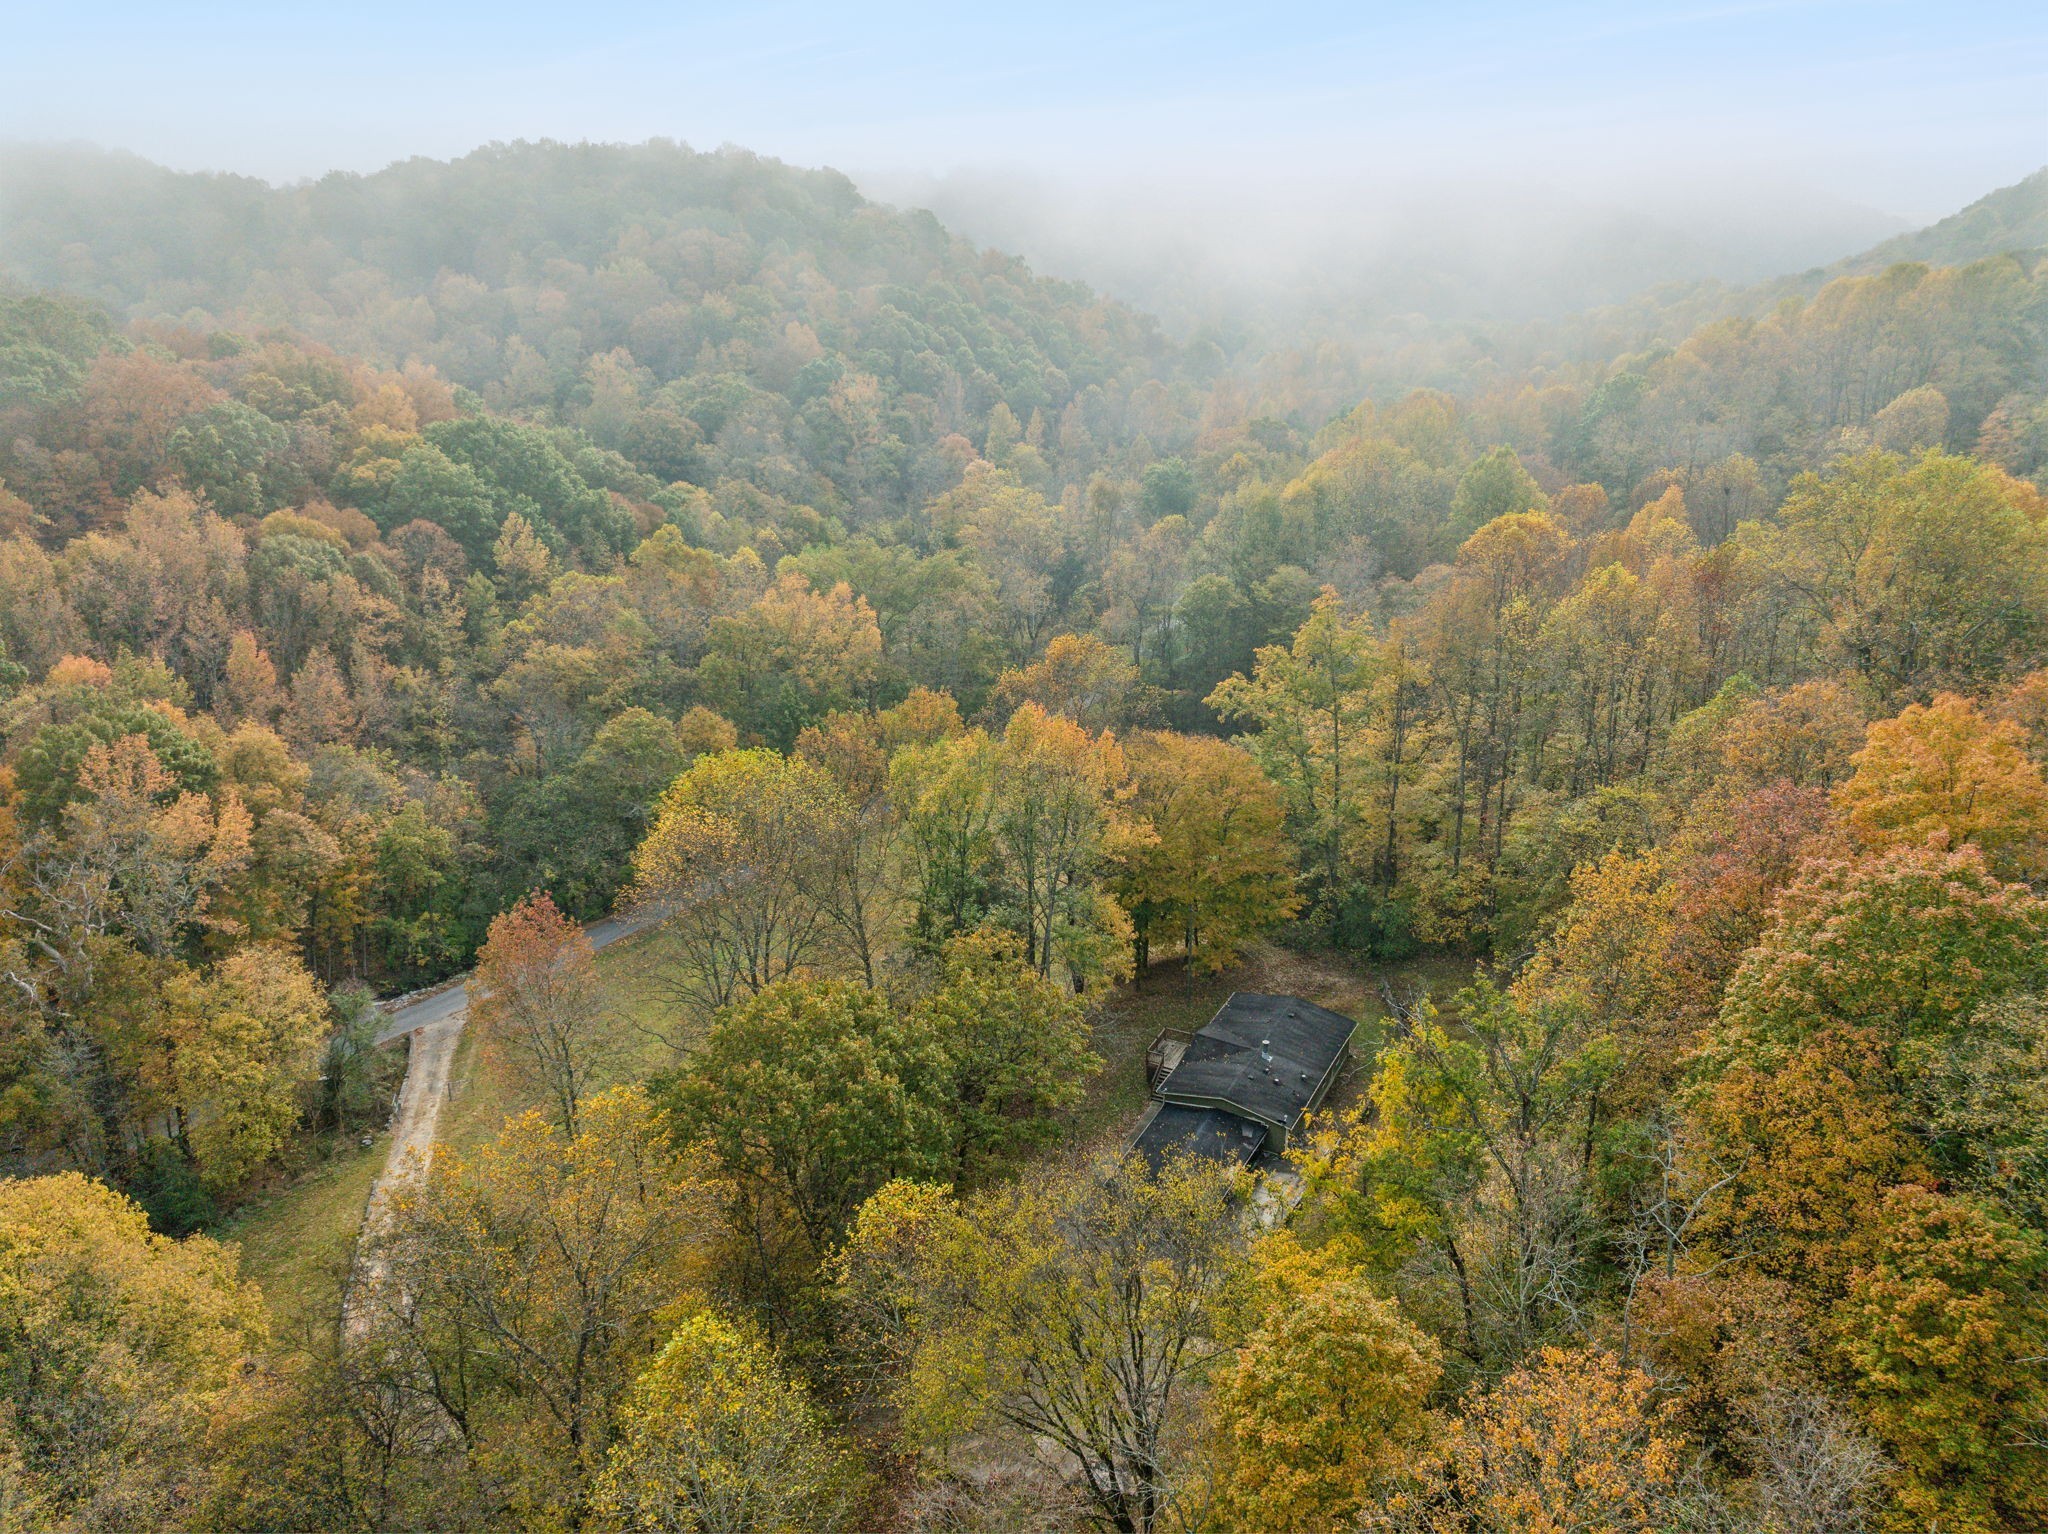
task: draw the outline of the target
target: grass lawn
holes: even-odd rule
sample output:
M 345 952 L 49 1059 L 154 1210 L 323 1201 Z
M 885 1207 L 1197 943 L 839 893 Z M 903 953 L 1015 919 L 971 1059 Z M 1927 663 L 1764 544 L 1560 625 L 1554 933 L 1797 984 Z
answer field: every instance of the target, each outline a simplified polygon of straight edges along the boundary
M 664 997 L 657 979 L 675 940 L 657 928 L 622 939 L 597 953 L 595 965 L 610 989 L 612 1028 L 593 1084 L 594 1090 L 643 1080 L 678 1063 L 677 1048 L 693 1041 L 693 1030 L 678 1027 L 683 1009 Z M 438 1138 L 463 1152 L 493 1139 L 507 1117 L 539 1105 L 520 1091 L 517 1084 L 480 1049 L 476 1029 L 464 1028 L 452 1070 L 450 1098 L 442 1113 Z
M 216 1235 L 241 1247 L 243 1275 L 261 1285 L 278 1332 L 325 1325 L 334 1319 L 340 1291 L 372 1185 L 389 1152 L 389 1135 L 379 1133 L 365 1149 L 354 1139 L 346 1141 L 327 1157 L 275 1191 L 243 1207 Z

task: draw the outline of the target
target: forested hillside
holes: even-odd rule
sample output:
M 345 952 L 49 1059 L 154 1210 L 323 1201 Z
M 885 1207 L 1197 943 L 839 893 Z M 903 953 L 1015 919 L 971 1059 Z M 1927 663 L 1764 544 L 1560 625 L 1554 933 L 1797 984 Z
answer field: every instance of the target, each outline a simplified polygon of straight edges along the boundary
M 1993 192 L 1969 206 L 1923 229 L 1889 239 L 1831 271 L 1873 272 L 1903 261 L 1955 265 L 2009 253 L 2028 254 L 2048 248 L 2048 167 L 2018 183 Z
M 60 154 L 9 177 L 1 217 L 0 573 L 0 1505 L 24 1527 L 1335 1530 L 2019 1530 L 2048 1519 L 2048 973 L 2048 263 L 1899 264 L 1662 342 L 1596 316 L 1573 343 L 1432 327 L 1374 356 L 1168 345 L 1142 316 L 860 199 L 836 176 L 660 146 L 520 146 L 287 189 Z M 383 1120 L 390 1084 L 371 1000 L 475 965 L 475 1046 L 507 1109 L 404 1186 L 376 1270 L 298 1337 L 239 1276 L 223 1222 Z M 1235 1170 L 1128 1160 L 1132 1013 L 1191 1025 L 1194 990 L 1276 973 L 1333 975 L 1391 1010 L 1295 1163 L 1255 1196 Z M 636 904 L 661 922 L 639 954 L 658 999 L 626 1005 L 573 923 Z
M 1175 360 L 1148 319 L 951 238 L 929 215 L 902 215 L 868 204 L 836 173 L 802 171 L 736 151 L 699 155 L 679 146 L 518 145 L 485 149 L 458 162 L 408 161 L 372 176 L 335 176 L 285 191 L 236 177 L 180 176 L 128 158 L 48 152 L 24 156 L 0 194 L 0 261 L 23 281 L 88 295 L 121 316 L 256 333 L 275 326 L 385 366 L 422 363 L 499 411 L 547 414 L 668 480 L 744 482 L 752 491 L 865 521 L 920 505 L 945 478 L 950 436 L 979 434 L 997 404 L 1015 416 L 1058 485 L 1093 473 L 1104 448 L 1134 436 L 1185 433 L 1189 404 L 1168 394 Z

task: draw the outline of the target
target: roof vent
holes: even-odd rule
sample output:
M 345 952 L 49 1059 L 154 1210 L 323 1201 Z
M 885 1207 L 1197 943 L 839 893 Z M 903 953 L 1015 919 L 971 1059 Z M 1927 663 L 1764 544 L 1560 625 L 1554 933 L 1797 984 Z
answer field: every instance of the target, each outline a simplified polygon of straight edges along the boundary
M 1271 1041 L 1269 1037 L 1261 1039 L 1261 1060 L 1270 1065 L 1273 1059 L 1270 1047 Z

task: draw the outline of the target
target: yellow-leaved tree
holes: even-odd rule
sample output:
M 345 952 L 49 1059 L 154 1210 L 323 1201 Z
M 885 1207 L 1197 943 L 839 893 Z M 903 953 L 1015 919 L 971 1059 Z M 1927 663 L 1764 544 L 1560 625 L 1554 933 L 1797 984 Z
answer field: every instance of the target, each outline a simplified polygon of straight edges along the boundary
M 1439 1346 L 1357 1276 L 1341 1271 L 1279 1296 L 1219 1379 L 1210 1407 L 1219 1435 L 1219 1507 L 1225 1527 L 1248 1534 L 1279 1528 L 1314 1534 L 1354 1529 L 1376 1495 L 1393 1489 L 1427 1436 L 1425 1402 L 1441 1373 Z
M 621 1433 L 613 1443 L 593 1495 L 594 1527 L 626 1534 L 829 1534 L 846 1526 L 853 1477 L 846 1455 L 832 1444 L 821 1415 L 800 1384 L 786 1376 L 769 1346 L 752 1327 L 704 1312 L 685 1320 L 641 1377 L 620 1411 Z
M 326 1001 L 316 981 L 293 953 L 279 947 L 251 946 L 232 953 L 204 976 L 180 974 L 169 985 L 177 1118 L 184 1141 L 203 1182 L 214 1192 L 233 1188 L 280 1152 L 300 1116 L 300 1087 L 317 1074 L 320 1045 L 329 1019 Z
M 208 1419 L 240 1382 L 246 1356 L 265 1342 L 264 1309 L 255 1287 L 238 1279 L 235 1250 L 200 1236 L 175 1241 L 152 1233 L 143 1210 L 123 1196 L 77 1173 L 0 1182 L 0 1385 L 5 1409 L 0 1424 L 0 1517 L 18 1528 L 113 1529 L 182 1526 L 204 1481 L 203 1445 Z
M 565 1135 L 536 1110 L 508 1121 L 497 1138 L 467 1155 L 438 1146 L 428 1176 L 399 1194 L 386 1277 L 358 1300 L 366 1335 L 410 1394 L 425 1395 L 438 1426 L 426 1430 L 460 1435 L 469 1467 L 522 1527 L 573 1526 L 606 1447 L 615 1405 L 661 1334 L 661 1316 L 691 1289 L 696 1238 L 714 1218 L 708 1188 L 670 1145 L 643 1090 L 620 1086 L 582 1103 L 574 1136 Z
M 1155 939 L 1177 940 L 1192 964 L 1212 972 L 1228 966 L 1250 941 L 1297 911 L 1292 851 L 1285 834 L 1285 810 L 1280 793 L 1242 748 L 1212 738 L 1146 731 L 1133 737 L 1126 749 L 1136 788 L 1132 809 L 1152 826 L 1154 836 L 1136 840 L 1125 858 L 1115 893 L 1132 918 L 1139 967 L 1147 963 Z
M 668 978 L 675 994 L 708 1014 L 740 995 L 751 995 L 797 972 L 822 951 L 833 935 L 824 889 L 836 870 L 829 853 L 850 810 L 845 795 L 826 772 L 806 759 L 747 748 L 701 756 L 663 795 L 654 825 L 636 854 L 634 898 L 658 908 L 682 955 Z
M 1420 1488 L 1395 1493 L 1385 1504 L 1397 1527 L 1437 1534 L 1640 1534 L 1677 1527 L 1690 1455 L 1685 1439 L 1671 1424 L 1673 1405 L 1656 1403 L 1654 1381 L 1604 1351 L 1548 1347 L 1488 1390 L 1474 1390 L 1458 1413 L 1445 1419 L 1437 1445 L 1421 1464 Z
M 2025 730 L 2013 720 L 1988 721 L 1967 698 L 1944 692 L 1927 705 L 1910 705 L 1895 718 L 1870 725 L 1865 747 L 1854 756 L 1854 775 L 1836 791 L 1836 800 L 1857 839 L 1872 850 L 1924 845 L 1931 835 L 1945 832 L 1951 844 L 1980 846 L 1993 869 L 2005 877 L 2033 879 L 2048 869 L 2048 780 L 2028 754 Z

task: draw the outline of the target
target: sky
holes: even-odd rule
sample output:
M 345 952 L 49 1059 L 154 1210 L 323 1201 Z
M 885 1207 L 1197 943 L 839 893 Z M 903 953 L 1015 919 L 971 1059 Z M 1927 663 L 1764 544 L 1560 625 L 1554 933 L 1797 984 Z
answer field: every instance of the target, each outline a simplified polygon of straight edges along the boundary
M 796 163 L 884 176 L 982 168 L 1083 182 L 1182 181 L 1229 199 L 1233 186 L 1352 187 L 1380 180 L 1540 182 L 1590 194 L 1610 185 L 1766 184 L 1838 198 L 1917 220 L 1939 216 L 2048 162 L 2048 4 L 1823 0 L 1634 3 L 1074 4 L 1056 0 L 1031 5 L 578 3 L 350 4 L 0 3 L 0 139 L 87 140 L 186 169 L 228 170 L 286 182 L 336 169 L 368 171 L 409 155 L 452 156 L 493 140 L 677 138 L 703 149 L 733 143 Z

